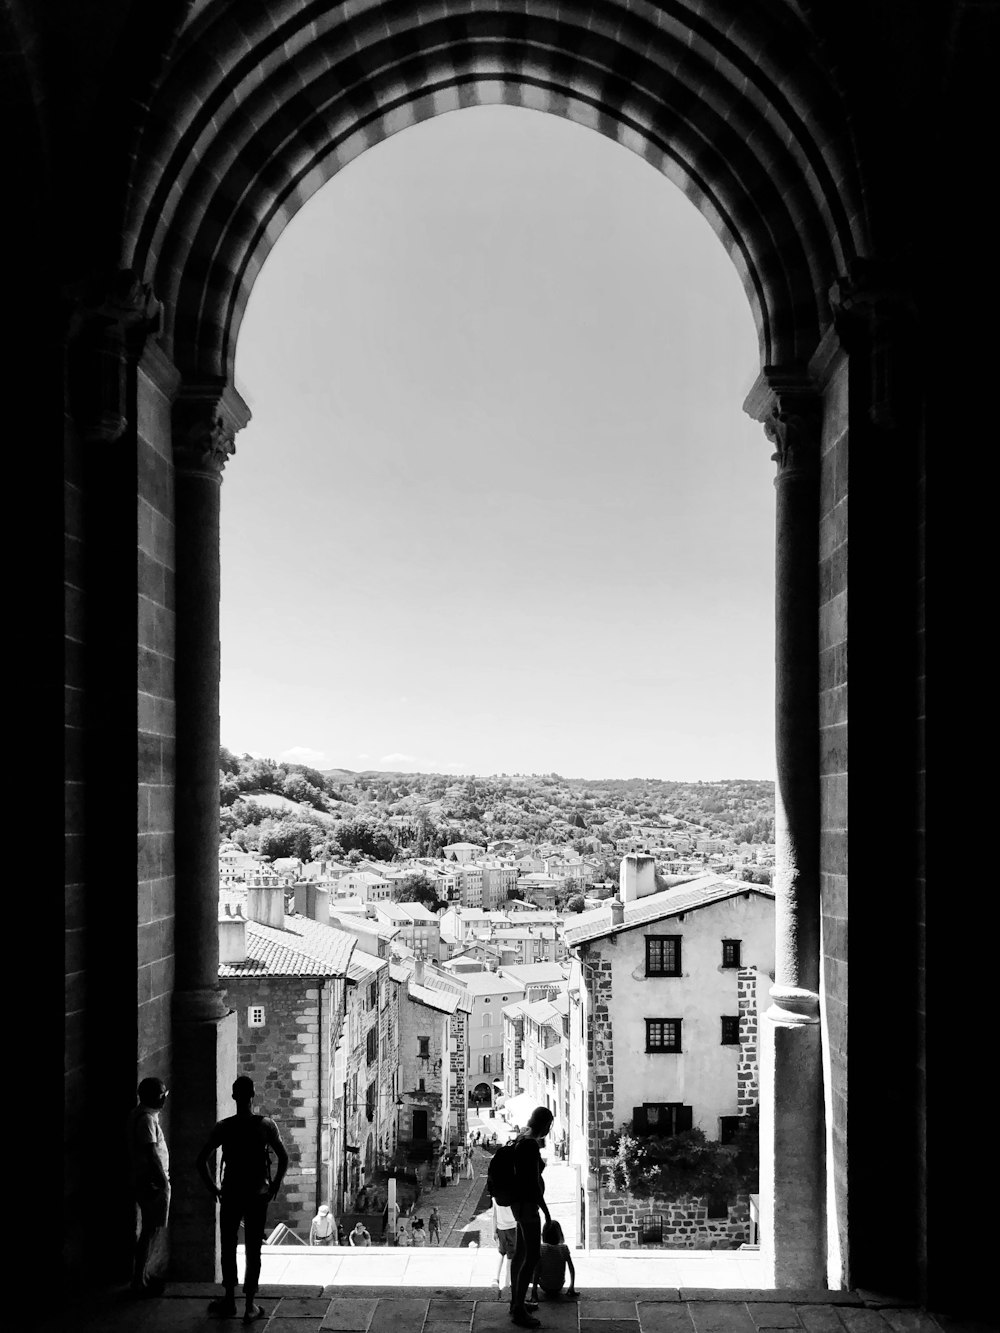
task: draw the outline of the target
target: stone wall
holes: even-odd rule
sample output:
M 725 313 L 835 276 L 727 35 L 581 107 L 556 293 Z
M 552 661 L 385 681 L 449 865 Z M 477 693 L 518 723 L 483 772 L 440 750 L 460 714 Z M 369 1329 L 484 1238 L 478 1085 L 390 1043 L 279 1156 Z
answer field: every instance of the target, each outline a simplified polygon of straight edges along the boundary
M 236 1011 L 238 1023 L 238 1069 L 253 1078 L 256 1088 L 255 1109 L 275 1119 L 289 1156 L 289 1165 L 280 1194 L 269 1210 L 269 1223 L 281 1221 L 305 1238 L 318 1204 L 317 1191 L 323 1192 L 325 1181 L 316 1175 L 321 1165 L 319 1133 L 321 1059 L 320 1000 L 323 978 L 227 978 L 228 1001 Z M 265 1026 L 249 1029 L 246 1012 L 251 1004 L 265 1006 Z M 323 994 L 323 1010 L 332 1008 L 332 996 Z M 321 1062 L 326 1077 L 326 1055 Z M 330 1016 L 324 1012 L 325 1029 Z
M 174 750 L 176 733 L 174 691 L 175 637 L 174 584 L 175 550 L 174 493 L 171 434 L 171 401 L 177 375 L 155 345 L 149 344 L 138 372 L 140 383 L 137 398 L 137 630 L 138 810 L 137 814 L 138 970 L 137 984 L 138 1060 L 140 1073 L 170 1069 L 170 1008 L 174 977 Z
M 452 1134 L 462 1142 L 466 1139 L 468 1122 L 466 1062 L 467 1058 L 469 1014 L 457 1008 L 450 1023 L 450 1032 L 455 1041 L 455 1049 L 451 1054 L 451 1110 Z
M 747 1115 L 758 1105 L 759 1097 L 757 979 L 756 969 L 750 968 L 740 968 L 738 973 L 739 1057 L 737 1076 L 737 1098 L 738 1114 Z
M 708 1218 L 708 1198 L 697 1196 L 674 1200 L 659 1196 L 640 1198 L 605 1187 L 602 1191 L 602 1211 L 600 1227 L 600 1248 L 607 1249 L 660 1248 L 665 1249 L 735 1249 L 750 1240 L 749 1198 L 743 1194 L 727 1207 L 727 1218 Z M 640 1227 L 651 1217 L 662 1222 L 663 1243 L 641 1240 Z
M 821 451 L 819 553 L 820 648 L 819 669 L 821 888 L 821 982 L 826 1066 L 824 1070 L 831 1205 L 838 1222 L 834 1235 L 848 1232 L 846 1156 L 847 1120 L 847 920 L 848 898 L 847 861 L 848 785 L 847 759 L 848 689 L 847 679 L 848 469 L 849 421 L 847 360 L 838 352 L 828 369 L 824 392 Z M 840 1254 L 832 1256 L 831 1270 L 840 1269 Z M 836 1282 L 839 1273 L 831 1271 L 830 1278 Z

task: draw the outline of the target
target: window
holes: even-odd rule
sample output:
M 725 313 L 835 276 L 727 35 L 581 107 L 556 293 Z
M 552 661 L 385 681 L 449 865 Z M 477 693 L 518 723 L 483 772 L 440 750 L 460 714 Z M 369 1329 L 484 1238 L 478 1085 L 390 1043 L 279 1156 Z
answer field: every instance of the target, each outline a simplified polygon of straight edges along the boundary
M 489 1013 L 484 1013 L 482 1016 L 482 1024 L 483 1028 L 492 1026 L 492 1015 Z
M 429 1036 L 418 1036 L 418 1057 L 424 1059 L 429 1058 L 430 1052 L 430 1040 Z
M 646 976 L 681 976 L 681 936 L 646 936 Z
M 491 1055 L 484 1055 L 482 1058 L 482 1073 L 487 1074 L 491 1072 Z
M 652 1135 L 665 1137 L 691 1129 L 693 1122 L 693 1108 L 679 1103 L 646 1103 L 633 1109 L 633 1131 L 635 1135 Z
M 366 1092 L 366 1116 L 369 1121 L 373 1120 L 376 1102 L 377 1086 L 374 1081 L 368 1085 Z
M 722 966 L 725 968 L 739 968 L 741 965 L 741 940 L 722 940 Z
M 492 1035 L 489 1033 L 484 1033 L 482 1037 L 482 1043 L 481 1043 L 484 1047 L 492 1045 Z
M 373 1008 L 377 1007 L 378 999 L 378 983 L 377 979 L 369 984 L 369 1007 Z
M 263 1006 L 257 1005 L 252 1005 L 248 1008 L 247 1017 L 247 1023 L 249 1028 L 259 1028 L 265 1026 L 265 1011 Z
M 654 1019 L 646 1019 L 646 1053 L 679 1053 L 681 1049 L 681 1032 L 682 1020 L 678 1018 L 658 1018 Z
M 723 1116 L 719 1118 L 720 1131 L 719 1142 L 724 1145 L 738 1143 L 743 1129 L 747 1122 L 745 1117 L 735 1116 Z
M 367 1034 L 367 1063 L 370 1064 L 376 1060 L 378 1055 L 378 1031 L 377 1027 L 372 1027 Z
M 740 1040 L 739 1029 L 739 1016 L 724 1016 L 721 1017 L 721 1043 L 727 1045 L 738 1045 Z
M 425 1091 L 425 1079 L 420 1077 L 418 1084 L 418 1091 L 423 1092 Z

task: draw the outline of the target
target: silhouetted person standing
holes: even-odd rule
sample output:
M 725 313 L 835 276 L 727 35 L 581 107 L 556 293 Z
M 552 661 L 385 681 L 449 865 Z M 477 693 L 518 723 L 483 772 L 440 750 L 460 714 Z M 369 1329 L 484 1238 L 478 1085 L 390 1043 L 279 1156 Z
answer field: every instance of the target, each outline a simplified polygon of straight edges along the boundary
M 134 1252 L 131 1290 L 138 1296 L 160 1295 L 165 1287 L 163 1274 L 150 1269 L 162 1262 L 162 1240 L 168 1221 L 170 1198 L 169 1155 L 159 1116 L 168 1095 L 165 1083 L 157 1077 L 142 1079 L 137 1089 L 138 1104 L 128 1113 L 127 1138 L 134 1196 L 139 1214 L 139 1232 Z
M 209 1312 L 220 1317 L 231 1317 L 237 1314 L 235 1296 L 237 1281 L 236 1249 L 240 1222 L 244 1227 L 246 1266 L 244 1284 L 245 1307 L 244 1322 L 248 1324 L 264 1316 L 264 1310 L 255 1301 L 261 1267 L 261 1250 L 266 1224 L 267 1203 L 276 1196 L 288 1165 L 288 1157 L 275 1121 L 251 1110 L 255 1092 L 252 1079 L 240 1075 L 233 1084 L 232 1095 L 237 1107 L 236 1115 L 218 1122 L 198 1156 L 197 1168 L 208 1188 L 220 1201 L 220 1241 L 224 1298 L 210 1303 Z M 209 1164 L 210 1156 L 220 1147 L 222 1151 L 222 1186 L 217 1184 Z M 272 1180 L 270 1156 L 272 1150 L 277 1160 L 277 1170 Z

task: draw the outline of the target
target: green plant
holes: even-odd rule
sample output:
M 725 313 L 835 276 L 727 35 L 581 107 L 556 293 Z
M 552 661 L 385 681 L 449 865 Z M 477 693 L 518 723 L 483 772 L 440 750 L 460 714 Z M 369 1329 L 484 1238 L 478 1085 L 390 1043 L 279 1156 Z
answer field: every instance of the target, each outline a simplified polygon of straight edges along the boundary
M 706 1140 L 703 1131 L 694 1128 L 666 1137 L 633 1135 L 631 1124 L 624 1124 L 617 1136 L 611 1167 L 611 1176 L 615 1188 L 639 1197 L 647 1197 L 654 1194 L 675 1198 L 691 1195 L 725 1195 L 732 1198 L 749 1188 L 748 1176 L 739 1166 L 737 1153 L 727 1146 Z

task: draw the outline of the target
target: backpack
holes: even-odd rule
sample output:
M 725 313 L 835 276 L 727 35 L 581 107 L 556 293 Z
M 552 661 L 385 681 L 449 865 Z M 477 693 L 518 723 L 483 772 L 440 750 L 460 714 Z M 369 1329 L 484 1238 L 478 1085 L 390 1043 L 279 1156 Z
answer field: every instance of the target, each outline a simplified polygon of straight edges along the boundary
M 517 1185 L 516 1162 L 514 1152 L 514 1143 L 508 1143 L 497 1147 L 489 1163 L 487 1174 L 487 1189 L 492 1198 L 498 1205 L 508 1206 L 518 1199 Z

